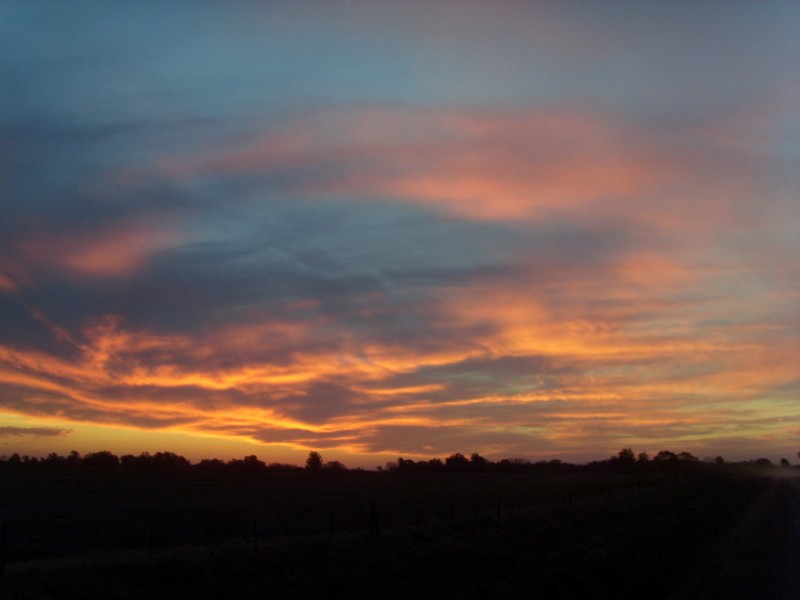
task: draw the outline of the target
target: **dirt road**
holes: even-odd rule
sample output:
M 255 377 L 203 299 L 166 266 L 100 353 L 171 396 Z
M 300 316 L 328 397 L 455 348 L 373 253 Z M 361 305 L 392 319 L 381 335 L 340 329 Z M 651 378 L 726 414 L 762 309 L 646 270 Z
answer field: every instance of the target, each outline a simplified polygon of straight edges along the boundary
M 740 522 L 726 534 L 715 541 L 703 561 L 682 590 L 673 596 L 674 600 L 685 598 L 700 599 L 751 600 L 800 600 L 800 477 L 793 471 L 783 476 L 775 476 L 774 484 L 764 493 Z

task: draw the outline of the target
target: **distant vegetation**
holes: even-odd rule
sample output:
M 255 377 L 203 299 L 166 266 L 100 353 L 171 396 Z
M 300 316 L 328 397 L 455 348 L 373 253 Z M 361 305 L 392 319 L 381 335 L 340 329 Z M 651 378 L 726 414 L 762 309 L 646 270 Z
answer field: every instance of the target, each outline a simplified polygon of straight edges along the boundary
M 120 599 L 157 598 L 532 598 L 795 598 L 791 561 L 800 478 L 781 476 L 797 472 L 786 459 L 778 466 L 765 459 L 730 464 L 720 458 L 700 460 L 687 452 L 661 451 L 651 458 L 626 448 L 607 459 L 579 466 L 559 461 L 489 460 L 476 453 L 422 461 L 400 458 L 375 470 L 351 469 L 310 451 L 303 467 L 260 461 L 255 455 L 227 461 L 206 459 L 195 464 L 172 452 L 118 456 L 108 451 L 37 458 L 15 455 L 0 459 L 0 598 Z
M 406 472 L 433 472 L 510 473 L 533 472 L 555 473 L 628 472 L 656 472 L 692 469 L 704 464 L 774 467 L 774 463 L 766 458 L 761 458 L 729 464 L 720 456 L 702 461 L 691 453 L 662 450 L 651 458 L 645 453 L 635 454 L 631 448 L 625 448 L 607 459 L 580 465 L 556 460 L 534 462 L 518 458 L 508 458 L 492 461 L 475 452 L 468 456 L 456 452 L 444 459 L 416 460 L 402 458 L 377 467 L 377 471 Z M 105 450 L 82 455 L 75 450 L 65 457 L 52 452 L 44 458 L 24 456 L 15 453 L 8 457 L 0 455 L 0 468 L 36 467 L 61 468 L 77 467 L 140 470 L 160 470 L 167 471 L 192 470 L 202 472 L 321 471 L 347 471 L 346 466 L 337 460 L 325 462 L 320 452 L 310 451 L 304 467 L 282 463 L 267 463 L 252 455 L 226 461 L 218 459 L 205 459 L 193 464 L 186 458 L 173 452 L 142 453 L 137 456 L 129 454 L 119 456 Z M 787 458 L 781 458 L 779 467 L 792 467 Z

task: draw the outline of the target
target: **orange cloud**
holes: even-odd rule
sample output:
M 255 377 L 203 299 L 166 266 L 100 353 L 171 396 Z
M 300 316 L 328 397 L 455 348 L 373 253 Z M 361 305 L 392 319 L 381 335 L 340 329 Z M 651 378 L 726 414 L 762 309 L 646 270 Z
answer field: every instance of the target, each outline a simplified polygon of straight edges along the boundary
M 310 448 L 323 443 L 347 452 L 368 452 L 386 428 L 410 428 L 421 433 L 441 427 L 488 436 L 524 431 L 561 448 L 578 448 L 585 437 L 617 439 L 625 429 L 630 440 L 687 439 L 696 443 L 732 428 L 760 430 L 751 413 L 725 418 L 720 397 L 730 406 L 752 407 L 771 395 L 771 389 L 796 377 L 790 336 L 765 345 L 762 338 L 781 333 L 770 325 L 696 330 L 694 322 L 730 312 L 727 296 L 696 305 L 671 298 L 671 290 L 685 294 L 702 285 L 704 277 L 675 262 L 642 253 L 595 275 L 552 280 L 561 296 L 539 290 L 537 279 L 522 277 L 517 286 L 477 281 L 440 292 L 433 310 L 447 316 L 449 328 L 474 331 L 466 345 L 460 339 L 427 350 L 408 343 L 374 342 L 339 329 L 340 344 L 330 347 L 316 345 L 322 328 L 332 325 L 323 316 L 293 323 L 270 319 L 193 334 L 167 334 L 129 328 L 121 317 L 111 315 L 87 322 L 79 343 L 80 359 L 63 359 L 41 352 L 0 346 L 0 382 L 28 390 L 24 403 L 8 410 L 54 415 L 84 423 L 112 423 L 212 435 L 224 435 Z M 306 418 L 304 411 L 313 406 L 313 383 L 336 380 L 353 395 L 324 418 Z M 511 357 L 549 357 L 550 363 L 506 382 L 504 372 L 493 373 L 491 362 Z M 277 362 L 262 357 L 286 347 L 295 348 L 290 359 Z M 488 378 L 486 390 L 472 387 L 472 378 Z M 405 446 L 387 441 L 381 448 L 401 452 Z M 601 290 L 603 302 L 591 307 L 591 298 Z M 433 382 L 423 374 L 436 370 Z M 500 452 L 503 444 L 486 443 Z M 772 401 L 769 412 L 780 413 Z M 497 393 L 507 383 L 512 389 Z
M 4 274 L 5 273 L 0 272 L 0 291 L 8 294 L 12 294 L 17 291 L 17 287 L 11 278 Z
M 380 336 L 370 329 L 381 321 L 359 306 L 328 315 L 323 299 L 289 294 L 282 309 L 301 312 L 302 320 L 285 320 L 285 312 L 256 309 L 241 324 L 212 324 L 192 332 L 168 333 L 129 326 L 121 315 L 90 319 L 73 335 L 30 308 L 30 313 L 80 354 L 76 360 L 30 350 L 0 346 L 0 382 L 25 390 L 25 400 L 8 409 L 39 414 L 54 411 L 64 418 L 236 437 L 308 448 L 322 443 L 354 452 L 375 448 L 401 451 L 410 438 L 399 435 L 379 441 L 385 431 L 415 431 L 421 436 L 444 426 L 468 439 L 478 439 L 498 451 L 530 438 L 539 446 L 578 447 L 585 439 L 702 441 L 729 431 L 758 431 L 761 426 L 746 409 L 764 402 L 771 419 L 784 409 L 789 392 L 774 391 L 796 380 L 796 341 L 773 308 L 790 304 L 791 284 L 735 292 L 767 275 L 789 279 L 794 263 L 765 267 L 760 256 L 730 256 L 708 223 L 740 218 L 749 189 L 718 180 L 737 159 L 719 166 L 700 150 L 682 155 L 674 145 L 607 117 L 571 111 L 436 111 L 369 108 L 316 114 L 242 146 L 205 155 L 164 161 L 163 167 L 173 178 L 275 177 L 283 197 L 336 196 L 372 201 L 413 203 L 463 221 L 510 221 L 509 230 L 533 224 L 529 237 L 542 236 L 557 215 L 582 226 L 598 216 L 614 224 L 609 235 L 630 236 L 628 243 L 597 253 L 582 247 L 572 252 L 569 241 L 501 250 L 504 270 L 431 285 L 407 311 L 436 332 L 436 341 L 424 344 L 386 329 Z M 58 266 L 82 275 L 118 277 L 133 273 L 159 251 L 182 240 L 177 233 L 140 223 L 83 237 L 67 236 L 21 242 L 33 263 Z M 15 291 L 16 271 L 13 279 L 0 274 L 0 290 Z M 727 420 L 720 406 L 740 409 Z
M 604 210 L 614 205 L 653 224 L 676 223 L 676 203 L 694 211 L 694 221 L 719 218 L 724 208 L 718 199 L 704 194 L 704 202 L 699 205 L 687 197 L 687 189 L 701 187 L 705 192 L 714 191 L 700 162 L 708 158 L 687 153 L 686 148 L 674 147 L 655 131 L 624 125 L 611 115 L 577 110 L 518 109 L 496 110 L 420 110 L 367 107 L 308 115 L 247 145 L 204 156 L 166 159 L 162 166 L 172 177 L 185 178 L 250 174 L 257 175 L 302 172 L 303 177 L 288 185 L 295 194 L 322 193 L 376 200 L 412 202 L 470 219 L 505 219 L 534 218 L 553 213 Z M 668 203 L 646 200 L 655 196 L 670 198 Z
M 19 245 L 26 260 L 37 265 L 49 265 L 67 269 L 81 275 L 111 277 L 124 277 L 132 273 L 147 261 L 150 256 L 159 251 L 168 248 L 181 240 L 181 236 L 174 231 L 164 230 L 145 224 L 134 225 L 124 228 L 114 228 L 108 231 L 88 232 L 72 235 L 65 234 L 52 237 L 22 240 Z

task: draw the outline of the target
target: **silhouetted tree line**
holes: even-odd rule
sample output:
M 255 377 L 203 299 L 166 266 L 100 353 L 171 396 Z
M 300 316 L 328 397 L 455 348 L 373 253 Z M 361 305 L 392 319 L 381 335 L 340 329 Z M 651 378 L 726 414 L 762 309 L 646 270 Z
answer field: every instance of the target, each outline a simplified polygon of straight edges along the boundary
M 238 459 L 232 459 L 226 462 L 218 459 L 204 459 L 193 465 L 186 457 L 170 452 L 158 452 L 154 454 L 143 452 L 137 456 L 129 454 L 118 456 L 109 451 L 103 451 L 88 453 L 83 456 L 73 450 L 69 455 L 63 456 L 53 453 L 43 458 L 24 456 L 15 453 L 8 457 L 0 457 L 0 466 L 7 468 L 26 467 L 53 468 L 119 469 L 133 471 L 162 471 L 175 472 L 192 470 L 210 472 L 220 471 L 229 472 L 244 472 L 300 470 L 297 466 L 278 463 L 267 464 L 253 455 Z
M 454 453 L 444 459 L 437 458 L 416 461 L 400 457 L 397 461 L 378 467 L 378 471 L 409 472 L 469 472 L 516 473 L 529 472 L 552 473 L 587 472 L 629 472 L 682 470 L 696 468 L 702 464 L 728 464 L 766 468 L 775 466 L 769 459 L 764 458 L 729 464 L 720 456 L 702 461 L 688 452 L 661 451 L 651 458 L 643 452 L 636 455 L 631 448 L 625 448 L 609 458 L 580 465 L 564 462 L 557 459 L 533 462 L 523 458 L 508 458 L 492 461 L 474 452 L 468 457 L 460 453 Z M 142 453 L 137 456 L 129 454 L 118 456 L 106 450 L 82 455 L 75 451 L 64 457 L 53 452 L 43 458 L 24 456 L 15 453 L 8 457 L 0 457 L 0 468 L 72 468 L 142 470 L 175 472 L 179 471 L 252 473 L 274 471 L 302 471 L 303 467 L 282 463 L 267 463 L 252 455 L 226 461 L 218 459 L 204 459 L 194 464 L 184 457 L 171 452 Z M 324 461 L 320 453 L 312 450 L 307 457 L 304 470 L 310 472 L 333 471 L 341 472 L 349 470 L 339 461 Z M 790 468 L 789 460 L 781 458 L 779 467 Z
M 564 462 L 558 459 L 534 462 L 519 458 L 503 459 L 493 462 L 474 452 L 469 458 L 460 453 L 452 454 L 443 461 L 438 458 L 416 461 L 400 457 L 397 462 L 387 463 L 385 470 L 404 472 L 491 472 L 495 473 L 514 472 L 564 473 L 575 472 L 629 472 L 682 470 L 696 468 L 702 464 L 726 464 L 725 460 L 719 456 L 701 462 L 699 458 L 686 451 L 676 453 L 669 450 L 662 450 L 651 458 L 644 452 L 637 455 L 629 448 L 625 448 L 607 459 L 580 465 Z M 763 467 L 771 467 L 775 465 L 768 459 L 761 458 L 754 460 L 731 464 Z M 788 459 L 781 459 L 780 463 L 781 467 L 791 467 Z

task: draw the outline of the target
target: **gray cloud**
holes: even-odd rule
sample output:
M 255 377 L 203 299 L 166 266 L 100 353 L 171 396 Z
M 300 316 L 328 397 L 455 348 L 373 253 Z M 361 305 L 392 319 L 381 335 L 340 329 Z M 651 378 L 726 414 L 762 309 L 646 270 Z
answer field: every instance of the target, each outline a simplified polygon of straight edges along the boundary
M 445 388 L 441 392 L 430 394 L 431 398 L 455 398 L 464 399 L 482 397 L 488 395 L 510 395 L 537 390 L 546 390 L 559 387 L 558 378 L 563 375 L 572 375 L 578 372 L 578 367 L 554 358 L 534 355 L 534 356 L 476 358 L 440 365 L 422 367 L 410 373 L 401 374 L 389 379 L 386 384 L 399 387 L 435 383 L 443 384 Z
M 529 433 L 515 432 L 510 429 L 479 429 L 457 426 L 433 426 L 429 427 L 409 426 L 383 426 L 370 433 L 361 436 L 360 441 L 367 451 L 379 453 L 395 452 L 408 456 L 445 456 L 455 451 L 467 452 L 478 451 L 488 455 L 513 449 L 525 449 L 524 455 L 532 454 L 548 444 L 543 440 L 538 440 Z
M 64 436 L 70 434 L 73 430 L 56 428 L 40 427 L 26 427 L 0 426 L 0 437 L 9 437 L 30 436 L 45 437 Z

